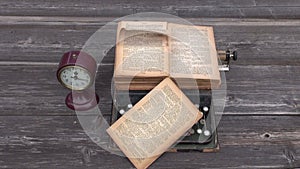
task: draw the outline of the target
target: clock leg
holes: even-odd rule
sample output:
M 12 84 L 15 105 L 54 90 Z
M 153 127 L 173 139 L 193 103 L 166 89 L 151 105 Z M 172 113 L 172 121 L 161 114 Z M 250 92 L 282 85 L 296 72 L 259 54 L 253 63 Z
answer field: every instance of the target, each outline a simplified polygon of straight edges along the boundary
M 82 91 L 73 91 L 68 94 L 65 100 L 67 107 L 73 110 L 81 111 L 85 111 L 93 108 L 98 105 L 99 101 L 99 96 L 93 91 L 89 90 L 86 90 Z

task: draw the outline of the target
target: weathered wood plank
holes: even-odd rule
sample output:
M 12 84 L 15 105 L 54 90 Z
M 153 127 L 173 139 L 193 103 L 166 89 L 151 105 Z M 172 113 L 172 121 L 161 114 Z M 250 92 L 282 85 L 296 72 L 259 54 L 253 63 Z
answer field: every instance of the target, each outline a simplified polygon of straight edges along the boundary
M 112 0 L 114 1 L 105 0 L 101 1 L 89 0 L 84 2 L 77 0 L 74 1 L 68 0 L 62 3 L 58 1 L 51 1 L 47 0 L 42 2 L 34 0 L 18 1 L 13 1 L 3 0 L 0 4 L 0 15 L 25 16 L 23 15 L 32 16 L 114 16 L 118 17 L 139 12 L 162 12 L 184 17 L 215 17 L 248 18 L 299 18 L 300 14 L 300 5 L 299 1 L 291 0 L 285 2 L 277 0 L 276 1 L 256 0 L 250 0 L 246 1 L 240 0 L 221 0 L 215 1 L 203 0 L 199 1 L 193 0 L 184 2 L 179 0 L 170 1 L 166 0 L 156 1 L 132 1 Z
M 287 0 L 283 1 L 279 0 L 274 0 L 270 1 L 266 0 L 255 0 L 255 4 L 258 6 L 300 6 L 299 1 L 295 0 Z
M 0 100 L 1 114 L 12 115 L 12 114 L 25 115 L 40 113 L 39 115 L 45 115 L 49 114 L 58 115 L 74 115 L 74 112 L 67 108 L 64 102 L 65 98 L 70 91 L 60 85 L 56 78 L 56 74 L 57 66 L 30 66 L 0 66 L 1 71 L 0 78 L 3 79 L 0 83 L 2 87 L 0 90 Z M 97 78 L 97 92 L 101 99 L 100 102 L 100 109 L 107 114 L 111 111 L 111 103 L 110 80 L 112 76 L 112 65 L 108 66 L 105 66 L 99 69 L 99 74 Z
M 3 168 L 17 168 L 20 166 L 25 166 L 31 168 L 84 168 L 89 167 L 96 168 L 131 168 L 132 166 L 129 161 L 125 158 L 110 154 L 99 147 L 87 137 L 75 116 L 42 116 L 44 117 L 28 116 L 24 117 L 18 116 L 0 116 L 0 132 L 2 133 L 0 137 L 0 163 Z M 300 117 L 282 116 L 273 116 L 275 117 L 263 116 L 256 117 L 248 116 L 224 116 L 219 126 L 219 138 L 221 146 L 220 152 L 216 153 L 201 153 L 197 152 L 175 153 L 166 153 L 149 168 L 256 168 L 295 168 L 300 167 L 300 131 L 298 125 Z
M 20 61 L 43 62 L 50 62 L 57 63 L 64 52 L 71 50 L 76 50 L 82 48 L 84 44 L 95 31 L 105 24 L 108 19 L 101 18 L 97 24 L 97 19 L 85 21 L 81 20 L 75 23 L 75 20 L 62 21 L 64 18 L 27 18 L 27 21 L 21 22 L 20 18 L 10 18 L 12 23 L 2 18 L 0 23 L 0 50 L 1 54 L 0 61 Z M 192 22 L 196 24 L 210 25 L 214 26 L 215 36 L 218 49 L 237 49 L 241 59 L 234 64 L 243 65 L 266 65 L 270 64 L 283 65 L 300 65 L 297 59 L 300 53 L 299 47 L 300 45 L 300 21 L 291 21 L 273 22 L 269 20 L 262 20 L 258 21 L 254 20 L 232 20 L 209 20 L 193 19 Z M 104 63 L 113 63 L 114 59 L 114 50 L 112 49 L 105 59 Z M 38 21 L 40 19 L 43 21 Z
M 227 98 L 225 114 L 238 114 L 249 115 L 253 114 L 264 115 L 288 114 L 295 115 L 299 114 L 300 110 L 300 66 L 241 66 L 233 65 L 230 72 L 226 73 L 227 81 Z M 2 65 L 0 68 L 0 78 L 2 79 L 0 82 L 0 99 L 1 115 L 74 115 L 74 113 L 66 108 L 64 101 L 65 97 L 69 91 L 61 86 L 56 79 L 55 73 L 57 68 L 55 65 L 14 65 L 8 66 Z M 100 108 L 104 114 L 109 114 L 111 110 L 111 79 L 114 65 L 100 65 L 96 81 L 96 90 L 100 97 Z
M 111 16 L 106 17 L 96 16 L 92 17 L 88 17 L 82 16 L 78 17 L 74 16 L 0 16 L 0 24 L 3 25 L 31 25 L 29 24 L 36 25 L 53 25 L 62 26 L 66 25 L 87 26 L 102 26 L 108 22 L 112 22 L 120 18 Z M 245 25 L 251 26 L 255 25 L 264 26 L 299 26 L 299 19 L 280 19 L 256 18 L 222 18 L 200 17 L 195 17 L 193 18 L 181 18 L 195 24 L 212 25 L 233 25 L 237 26 L 238 25 L 243 26 L 241 25 L 247 26 Z M 162 19 L 167 19 L 171 22 L 176 22 L 179 18 L 175 16 L 175 17 L 171 15 L 167 15 L 163 18 L 158 18 L 159 15 L 150 15 L 150 12 L 148 17 L 146 14 L 148 20 L 152 17 L 153 20 Z M 135 17 L 130 19 L 136 19 Z
M 292 112 L 299 114 L 300 110 L 299 103 L 299 99 L 300 95 L 299 91 L 300 77 L 299 79 L 300 70 L 300 66 L 273 66 L 275 65 L 267 66 L 232 66 L 231 71 L 226 74 L 228 91 L 228 97 L 227 106 L 225 111 L 232 112 L 246 112 L 250 110 L 253 112 L 273 112 L 274 114 L 287 111 Z
M 168 13 L 187 18 L 194 24 L 214 26 L 218 49 L 234 48 L 238 50 L 241 59 L 232 66 L 231 72 L 227 73 L 228 96 L 224 115 L 219 128 L 219 138 L 221 145 L 221 149 L 219 153 L 204 154 L 195 152 L 189 153 L 165 153 L 151 168 L 300 168 L 300 132 L 299 128 L 300 96 L 300 61 L 298 57 L 300 53 L 300 9 L 300 3 L 296 0 L 279 1 L 255 0 L 182 1 L 135 1 L 105 0 L 101 2 L 90 0 L 84 2 L 67 0 L 63 2 L 46 0 L 42 2 L 35 0 L 16 1 L 1 0 L 0 5 L 0 109 L 0 168 L 19 168 L 23 166 L 31 168 L 133 168 L 127 159 L 110 154 L 94 144 L 86 135 L 82 129 L 73 111 L 67 109 L 64 103 L 64 98 L 69 91 L 58 84 L 55 75 L 57 64 L 62 54 L 67 51 L 81 48 L 86 40 L 98 29 L 112 19 L 122 16 L 139 12 L 155 11 Z M 110 83 L 114 58 L 113 48 L 108 54 L 97 76 L 97 92 L 100 96 L 100 110 L 108 117 L 111 108 Z M 247 19 L 249 18 L 271 18 L 269 19 Z M 206 20 L 201 17 L 211 17 Z

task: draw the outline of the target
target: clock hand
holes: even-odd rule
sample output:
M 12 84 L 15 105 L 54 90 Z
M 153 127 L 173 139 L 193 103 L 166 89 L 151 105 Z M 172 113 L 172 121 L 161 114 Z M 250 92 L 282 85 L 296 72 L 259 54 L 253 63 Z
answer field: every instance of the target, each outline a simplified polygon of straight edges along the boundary
M 76 79 L 79 80 L 88 82 L 88 79 L 84 79 L 78 78 Z
M 70 77 L 76 79 L 74 80 L 79 80 L 88 82 L 88 79 L 83 79 L 79 78 L 76 76 L 72 77 L 72 76 Z

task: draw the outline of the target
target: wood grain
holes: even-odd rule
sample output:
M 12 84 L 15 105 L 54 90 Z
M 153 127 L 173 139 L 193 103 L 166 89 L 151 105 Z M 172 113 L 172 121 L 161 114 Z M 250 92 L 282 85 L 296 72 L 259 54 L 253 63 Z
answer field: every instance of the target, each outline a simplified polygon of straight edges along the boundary
M 92 34 L 107 22 L 108 18 L 98 18 L 99 24 L 96 19 L 92 19 L 85 21 L 67 18 L 68 21 L 63 21 L 64 18 L 57 19 L 51 18 L 28 18 L 23 21 L 20 18 L 12 17 L 2 18 L 0 24 L 0 47 L 1 56 L 0 61 L 5 62 L 9 61 L 44 62 L 48 62 L 55 63 L 59 62 L 61 55 L 70 50 L 80 50 Z M 282 21 L 277 24 L 269 20 L 254 20 L 250 21 L 236 20 L 204 19 L 192 19 L 191 22 L 200 25 L 210 25 L 214 27 L 215 37 L 218 49 L 223 50 L 228 48 L 238 50 L 240 59 L 234 64 L 243 65 L 266 65 L 270 64 L 279 65 L 300 65 L 299 61 L 297 58 L 300 53 L 299 47 L 300 45 L 300 21 Z M 112 48 L 102 62 L 105 63 L 114 63 L 114 49 Z M 7 22 L 7 19 L 12 20 L 12 22 Z M 87 24 L 82 26 L 78 23 Z M 114 38 L 113 35 L 107 38 Z M 102 45 L 108 46 L 106 43 Z
M 99 147 L 87 137 L 75 116 L 0 116 L 0 163 L 3 168 L 17 168 L 24 165 L 30 168 L 83 168 L 87 167 L 98 168 L 132 168 L 130 162 L 125 158 L 110 154 Z M 257 117 L 245 116 L 224 116 L 219 126 L 219 138 L 221 145 L 221 150 L 217 153 L 201 153 L 197 152 L 183 153 L 166 153 L 151 166 L 150 168 L 222 168 L 275 168 L 300 167 L 299 159 L 300 147 L 300 131 L 298 125 L 300 117 L 278 116 L 261 116 Z
M 36 0 L 27 0 L 23 1 L 11 0 L 13 1 L 3 0 L 0 4 L 0 15 L 13 16 L 21 15 L 34 16 L 111 16 L 119 17 L 140 12 L 162 12 L 184 17 L 211 17 L 244 18 L 299 18 L 300 14 L 300 2 L 295 0 L 282 1 L 278 0 L 274 1 L 260 0 L 225 0 L 209 1 L 205 0 L 197 1 L 196 0 L 184 1 L 177 0 L 171 1 L 166 0 L 154 1 L 142 1 L 102 0 L 103 1 L 89 0 L 84 2 L 77 0 L 74 1 L 66 0 L 62 3 L 59 1 L 51 1 L 49 0 L 41 2 Z
M 230 72 L 226 74 L 227 80 L 227 100 L 225 110 L 225 114 L 262 115 L 299 115 L 300 105 L 300 66 L 278 66 L 274 65 L 270 66 L 243 66 L 233 65 Z M 0 115 L 74 115 L 74 113 L 66 108 L 64 101 L 65 97 L 70 91 L 62 87 L 58 82 L 56 78 L 56 72 L 57 66 L 37 65 L 17 65 L 6 66 L 2 65 L 0 68 L 1 87 L 0 92 L 0 100 L 1 110 Z M 96 90 L 100 98 L 100 108 L 104 114 L 109 114 L 111 110 L 111 80 L 113 69 L 113 64 L 107 64 L 99 66 L 96 82 Z
M 151 168 L 287 168 L 300 168 L 300 132 L 299 128 L 300 102 L 300 2 L 296 0 L 218 0 L 212 1 L 204 0 L 174 1 L 166 0 L 155 1 L 91 0 L 84 1 L 76 0 L 53 1 L 23 0 L 0 0 L 0 7 L 0 143 L 0 168 L 49 168 L 132 168 L 130 162 L 125 158 L 110 154 L 99 147 L 84 133 L 74 112 L 68 109 L 64 104 L 64 100 L 69 91 L 61 86 L 57 81 L 55 75 L 58 63 L 62 54 L 70 50 L 79 50 L 93 33 L 107 23 L 119 17 L 140 12 L 163 12 L 184 18 L 196 25 L 208 25 L 214 27 L 216 42 L 218 49 L 236 49 L 239 54 L 239 60 L 232 63 L 231 71 L 226 74 L 227 80 L 227 94 L 224 114 L 218 129 L 221 148 L 219 153 L 167 153 L 155 162 Z M 100 97 L 99 107 L 105 117 L 109 118 L 111 101 L 110 82 L 112 74 L 114 58 L 113 47 L 107 54 L 100 67 L 97 75 L 96 90 Z

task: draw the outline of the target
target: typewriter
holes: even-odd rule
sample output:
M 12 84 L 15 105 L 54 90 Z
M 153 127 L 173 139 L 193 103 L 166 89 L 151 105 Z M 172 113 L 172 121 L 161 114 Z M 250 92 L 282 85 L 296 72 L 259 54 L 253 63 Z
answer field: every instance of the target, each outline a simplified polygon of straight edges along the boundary
M 216 117 L 215 108 L 213 102 L 213 90 L 200 90 L 196 91 L 192 90 L 183 90 L 183 92 L 195 105 L 202 113 L 203 111 L 203 116 L 191 129 L 187 131 L 185 135 L 169 149 L 170 152 L 187 151 L 213 152 L 219 151 L 219 148 L 216 119 L 220 117 Z M 128 96 L 128 92 L 116 91 L 113 97 L 112 111 L 111 120 L 111 124 L 118 120 L 123 114 L 131 108 L 149 92 L 148 90 L 129 90 L 129 99 L 123 99 Z M 226 51 L 218 51 L 218 56 L 220 61 L 219 66 L 219 71 L 224 72 L 228 72 L 230 69 L 230 61 L 232 60 L 237 61 L 237 52 L 228 50 Z M 116 149 L 116 146 L 112 140 L 111 143 L 111 147 Z M 114 102 L 118 102 L 117 104 Z

